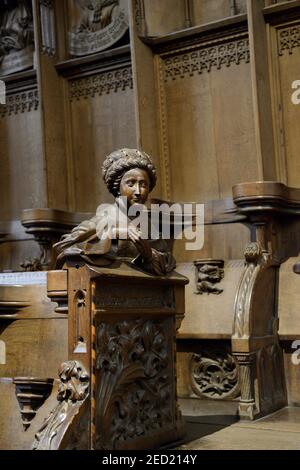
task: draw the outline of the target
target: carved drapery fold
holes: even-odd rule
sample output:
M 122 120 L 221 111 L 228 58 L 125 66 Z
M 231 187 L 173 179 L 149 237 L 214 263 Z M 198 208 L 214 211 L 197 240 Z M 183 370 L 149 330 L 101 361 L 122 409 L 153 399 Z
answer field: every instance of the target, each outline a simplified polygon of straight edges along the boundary
M 64 437 L 73 422 L 78 416 L 83 405 L 88 396 L 90 383 L 88 374 L 84 367 L 77 361 L 70 361 L 62 364 L 59 372 L 60 384 L 57 399 L 58 403 L 44 423 L 35 437 L 35 441 L 33 445 L 33 450 L 58 450 L 62 446 Z

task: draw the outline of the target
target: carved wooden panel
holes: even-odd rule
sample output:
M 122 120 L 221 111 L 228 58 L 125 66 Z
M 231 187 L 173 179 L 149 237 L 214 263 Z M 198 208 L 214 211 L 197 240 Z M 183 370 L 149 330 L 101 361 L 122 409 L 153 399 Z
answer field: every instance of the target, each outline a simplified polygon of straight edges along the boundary
M 278 144 L 281 155 L 281 162 L 279 178 L 290 186 L 298 187 L 300 179 L 299 147 L 300 143 L 300 104 L 294 104 L 292 101 L 292 94 L 296 91 L 292 87 L 293 82 L 300 79 L 299 69 L 300 55 L 300 23 L 276 29 L 277 49 L 274 53 L 274 66 L 277 90 L 278 90 L 275 100 L 276 131 L 278 138 Z
M 8 97 L 8 103 L 5 113 L 5 119 L 0 120 L 0 139 L 1 143 L 0 154 L 1 165 L 0 180 L 0 197 L 1 201 L 0 216 L 1 220 L 7 220 L 16 219 L 20 217 L 21 210 L 30 207 L 40 207 L 46 205 L 46 197 L 44 183 L 45 172 L 43 161 L 41 128 L 40 113 L 36 108 L 38 103 L 36 95 L 34 91 L 30 91 L 13 95 Z
M 176 415 L 174 404 L 172 344 L 171 333 L 174 327 L 173 318 L 154 320 L 143 319 L 123 321 L 100 321 L 96 328 L 96 401 L 97 405 L 96 416 L 96 449 L 129 449 L 135 448 L 133 442 L 151 435 L 155 438 L 156 434 L 160 434 L 176 424 Z M 146 447 L 151 447 L 150 441 L 145 440 Z
M 74 206 L 77 211 L 94 211 L 100 202 L 108 201 L 109 196 L 102 180 L 101 167 L 105 156 L 115 149 L 124 147 L 131 148 L 135 146 L 135 132 L 134 105 L 131 74 L 130 66 L 102 73 L 70 81 L 69 86 L 71 131 L 71 141 L 72 149 L 71 153 L 73 172 L 69 178 L 73 182 Z
M 257 164 L 254 149 L 254 131 L 250 75 L 248 38 L 246 34 L 237 34 L 218 42 L 213 41 L 162 54 L 159 66 L 161 145 L 161 170 L 164 178 L 163 183 L 166 198 L 174 199 L 176 190 L 176 200 L 207 200 L 230 196 L 232 186 L 238 182 L 255 180 L 257 176 Z M 243 161 L 247 161 L 246 167 Z
M 156 309 L 174 309 L 175 305 L 174 291 L 172 287 L 157 286 L 153 285 L 150 291 L 145 285 L 132 285 L 129 290 L 128 285 L 122 285 L 116 284 L 114 289 L 112 283 L 108 289 L 108 285 L 104 282 L 98 286 L 94 299 L 95 309 L 116 309 L 120 308 L 125 309 L 148 309 L 152 311 Z
M 17 72 L 29 68 L 33 66 L 34 39 L 33 22 L 33 17 L 32 4 L 31 0 L 25 0 L 17 1 L 13 0 L 8 2 L 1 2 L 0 13 L 0 75 L 5 75 Z
M 82 56 L 101 51 L 110 47 L 123 37 L 128 29 L 128 2 L 125 0 L 91 0 L 68 0 L 69 30 L 69 53 L 74 56 Z
M 235 14 L 246 13 L 246 0 L 192 0 L 192 7 L 194 20 L 194 24 L 201 24 L 222 19 L 231 16 Z

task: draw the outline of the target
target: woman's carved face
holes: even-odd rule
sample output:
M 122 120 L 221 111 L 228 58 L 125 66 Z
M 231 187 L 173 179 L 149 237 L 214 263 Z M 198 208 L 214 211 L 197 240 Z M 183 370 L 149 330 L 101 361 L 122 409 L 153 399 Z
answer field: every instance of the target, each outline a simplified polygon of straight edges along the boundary
M 123 176 L 120 183 L 120 195 L 126 197 L 128 201 L 129 206 L 136 204 L 144 204 L 147 200 L 150 188 L 150 182 L 148 174 L 146 171 L 138 168 L 136 168 L 126 172 Z

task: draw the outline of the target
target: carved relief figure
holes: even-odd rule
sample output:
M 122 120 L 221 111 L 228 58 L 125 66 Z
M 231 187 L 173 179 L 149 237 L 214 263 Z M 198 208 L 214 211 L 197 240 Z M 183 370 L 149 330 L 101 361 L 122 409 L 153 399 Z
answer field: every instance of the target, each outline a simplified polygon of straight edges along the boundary
M 196 286 L 197 290 L 195 293 L 201 295 L 205 293 L 210 294 L 214 294 L 218 295 L 222 293 L 223 289 L 218 287 L 216 284 L 220 283 L 224 276 L 224 272 L 223 268 L 215 264 L 202 263 L 201 261 L 194 261 L 197 270 L 196 275 Z
M 82 15 L 81 20 L 79 25 L 75 27 L 75 32 L 84 32 L 82 31 L 94 32 L 98 31 L 104 28 L 109 25 L 116 14 L 119 4 L 119 0 L 77 0 L 77 4 L 78 4 L 82 11 Z
M 1 59 L 12 51 L 19 51 L 33 44 L 34 39 L 33 32 L 33 19 L 31 7 L 31 3 L 27 0 L 21 0 L 15 1 L 12 0 L 5 2 L 5 10 L 3 6 L 0 11 L 0 53 Z
M 175 267 L 175 261 L 171 253 L 171 240 L 163 240 L 157 232 L 152 239 L 146 239 L 141 227 L 137 225 L 137 217 L 130 216 L 130 208 L 143 208 L 149 195 L 156 183 L 156 170 L 150 157 L 144 152 L 134 149 L 121 149 L 110 154 L 105 160 L 103 166 L 103 178 L 108 189 L 115 197 L 115 204 L 99 205 L 95 217 L 82 223 L 69 234 L 64 236 L 61 241 L 54 246 L 60 254 L 58 258 L 58 265 L 62 263 L 65 256 L 75 255 L 80 256 L 89 263 L 96 264 L 107 264 L 110 260 L 122 257 L 130 260 L 133 265 L 151 274 L 162 275 L 172 271 Z M 149 228 L 148 233 L 155 233 Z M 117 226 L 113 225 L 117 219 Z
M 29 68 L 33 66 L 34 37 L 32 7 L 30 0 L 4 0 L 0 2 L 0 74 L 5 75 Z
M 128 20 L 128 0 L 69 0 L 70 14 L 69 47 L 70 54 L 76 56 L 80 56 L 98 52 L 107 49 L 112 46 L 120 40 L 128 30 L 129 21 Z

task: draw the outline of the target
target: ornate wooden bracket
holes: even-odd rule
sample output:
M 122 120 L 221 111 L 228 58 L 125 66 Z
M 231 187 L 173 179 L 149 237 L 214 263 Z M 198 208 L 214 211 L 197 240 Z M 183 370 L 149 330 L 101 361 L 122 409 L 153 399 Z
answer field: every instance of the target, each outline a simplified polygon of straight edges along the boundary
M 44 423 L 38 433 L 36 434 L 33 446 L 33 450 L 56 450 L 63 449 L 66 445 L 66 441 L 69 437 L 82 413 L 84 404 L 89 394 L 89 387 L 90 383 L 89 376 L 84 366 L 77 361 L 70 361 L 62 364 L 59 373 L 60 382 L 59 386 L 59 390 L 57 398 L 58 403 Z
M 239 285 L 235 303 L 235 312 L 232 342 L 232 350 L 239 365 L 240 375 L 241 397 L 239 408 L 239 413 L 242 418 L 252 419 L 266 415 L 286 405 L 287 401 L 284 375 L 283 354 L 279 344 L 278 327 L 277 297 L 278 293 L 278 276 L 280 264 L 289 256 L 296 256 L 300 248 L 299 236 L 295 238 L 294 234 L 300 230 L 300 190 L 289 188 L 280 183 L 264 182 L 239 184 L 233 188 L 234 201 L 238 208 L 239 213 L 246 215 L 254 228 L 253 241 L 245 250 L 245 269 Z
M 51 392 L 53 384 L 53 379 L 20 378 L 15 378 L 14 383 L 16 386 L 16 395 L 20 406 L 23 425 L 25 432 L 29 427 L 31 422 L 34 418 L 38 410 L 49 396 Z
M 36 260 L 40 270 L 46 271 L 52 269 L 55 264 L 55 253 L 53 253 L 52 246 L 60 239 L 62 235 L 69 232 L 84 219 L 89 217 L 89 214 L 78 214 L 65 211 L 50 209 L 28 209 L 23 210 L 21 220 L 27 234 L 32 234 L 40 247 L 40 258 Z

